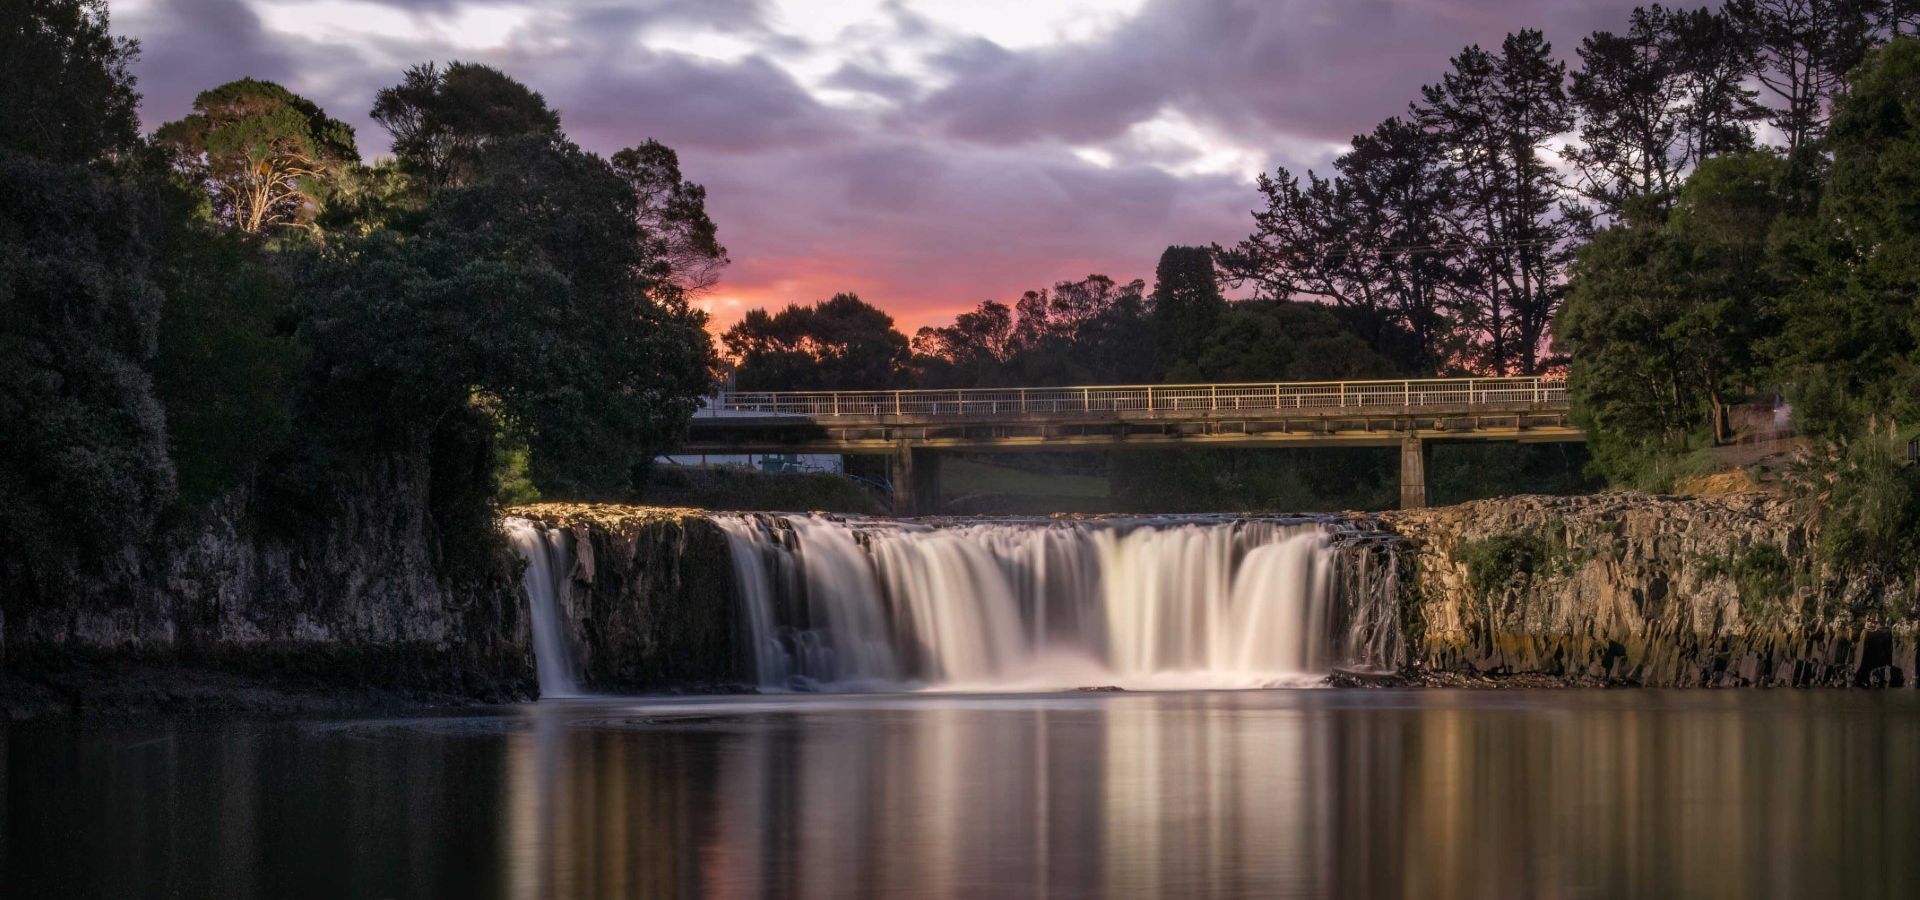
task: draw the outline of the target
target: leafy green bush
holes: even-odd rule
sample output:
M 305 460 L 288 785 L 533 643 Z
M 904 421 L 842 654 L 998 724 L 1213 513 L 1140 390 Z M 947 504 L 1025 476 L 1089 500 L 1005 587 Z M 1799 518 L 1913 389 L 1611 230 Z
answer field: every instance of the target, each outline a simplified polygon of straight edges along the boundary
M 0 149 L 0 322 L 0 480 L 0 584 L 20 575 L 41 586 L 121 546 L 144 538 L 174 491 L 174 469 L 167 455 L 165 418 L 145 366 L 152 358 L 162 295 L 151 274 L 151 229 L 146 205 L 127 184 L 81 167 L 34 160 Z
M 1821 558 L 1830 565 L 1881 580 L 1911 579 L 1920 568 L 1920 467 L 1905 465 L 1898 446 L 1888 439 L 1871 437 L 1853 441 L 1829 478 L 1829 494 L 1822 508 L 1822 528 L 1818 548 Z
M 175 228 L 161 276 L 168 298 L 161 315 L 154 371 L 157 393 L 166 410 L 170 449 L 179 473 L 180 503 L 198 505 L 248 480 L 262 461 L 284 446 L 291 433 L 294 387 L 306 354 L 292 336 L 293 287 L 258 241 L 242 234 L 216 232 L 189 225 Z
M 1535 533 L 1524 531 L 1510 531 L 1463 543 L 1457 553 L 1457 558 L 1467 566 L 1469 585 L 1476 596 L 1483 600 L 1491 600 L 1515 581 L 1529 579 L 1542 570 L 1552 557 L 1552 549 L 1547 540 Z
M 1729 557 L 1710 557 L 1702 560 L 1702 569 L 1707 577 L 1729 577 L 1735 585 L 1744 616 L 1749 619 L 1758 619 L 1779 611 L 1781 602 L 1788 597 L 1794 582 L 1793 564 L 1775 544 L 1756 541 L 1737 554 Z

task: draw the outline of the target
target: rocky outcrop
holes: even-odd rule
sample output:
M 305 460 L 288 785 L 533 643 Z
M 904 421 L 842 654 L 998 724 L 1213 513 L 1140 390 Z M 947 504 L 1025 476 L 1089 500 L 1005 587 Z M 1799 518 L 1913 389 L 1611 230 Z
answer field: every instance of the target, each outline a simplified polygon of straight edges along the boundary
M 1915 614 L 1907 590 L 1874 589 L 1819 565 L 1812 550 L 1818 533 L 1810 512 L 1764 493 L 1693 499 L 1605 493 L 1586 497 L 1517 497 L 1382 514 L 1382 522 L 1408 540 L 1403 561 L 1403 627 L 1411 666 L 1418 672 L 1506 676 L 1551 676 L 1574 681 L 1670 686 L 1819 685 L 1914 685 L 1917 666 Z
M 175 667 L 293 677 L 317 682 L 488 699 L 524 697 L 532 693 L 533 669 L 525 607 L 515 563 L 504 549 L 497 564 L 445 578 L 436 564 L 439 543 L 429 510 L 425 464 L 397 456 L 370 470 L 323 523 L 296 535 L 269 533 L 248 515 L 245 496 L 230 497 L 197 519 L 171 528 L 151 545 L 123 550 L 103 572 L 65 585 L 55 598 L 10 604 L 5 624 L 6 669 L 17 678 L 46 681 L 77 667 L 118 666 L 149 673 Z
M 568 589 L 561 592 L 561 602 L 588 687 L 594 690 L 645 690 L 738 688 L 741 683 L 731 556 L 722 530 L 709 518 L 696 510 L 621 506 L 546 504 L 513 508 L 506 512 L 570 534 Z

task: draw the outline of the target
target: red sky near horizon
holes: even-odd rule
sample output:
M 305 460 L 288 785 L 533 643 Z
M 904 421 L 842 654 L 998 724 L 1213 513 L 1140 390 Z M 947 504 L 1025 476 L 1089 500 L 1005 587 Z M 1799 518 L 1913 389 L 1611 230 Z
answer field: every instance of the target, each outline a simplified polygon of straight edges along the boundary
M 198 91 L 242 76 L 277 80 L 355 126 L 364 156 L 385 153 L 387 137 L 366 115 L 375 93 L 416 62 L 459 59 L 493 64 L 544 94 L 574 141 L 603 154 L 654 137 L 677 149 L 687 176 L 708 186 L 710 211 L 735 262 L 701 303 L 721 330 L 753 307 L 777 308 L 851 291 L 889 312 L 907 334 L 979 304 L 1094 273 L 1147 280 L 1165 245 L 1233 242 L 1250 231 L 1256 174 L 1280 166 L 1324 169 L 1351 136 L 1402 110 L 1464 45 L 1495 44 L 1511 29 L 1543 28 L 1564 57 L 1594 28 L 1620 29 L 1633 0 L 1054 0 L 649 0 L 118 0 L 111 4 L 114 28 L 144 45 L 137 72 L 148 127 L 184 115 Z

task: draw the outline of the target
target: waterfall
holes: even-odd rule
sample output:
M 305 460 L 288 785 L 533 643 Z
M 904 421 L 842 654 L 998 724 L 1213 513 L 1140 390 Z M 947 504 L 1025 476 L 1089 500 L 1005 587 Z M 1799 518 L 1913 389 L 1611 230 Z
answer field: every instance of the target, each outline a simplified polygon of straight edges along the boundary
M 1376 534 L 1349 520 L 1209 517 L 1117 518 L 1070 520 L 891 521 L 751 513 L 717 518 L 729 541 L 751 678 L 763 689 L 967 688 L 1008 689 L 1114 685 L 1134 688 L 1239 687 L 1318 683 L 1335 667 L 1383 668 L 1398 665 L 1400 652 L 1392 556 Z
M 579 668 L 560 606 L 570 589 L 571 555 L 567 546 L 568 534 L 562 529 L 546 528 L 526 519 L 510 518 L 503 523 L 510 541 L 527 562 L 523 583 L 528 601 L 539 690 L 542 698 L 580 696 Z

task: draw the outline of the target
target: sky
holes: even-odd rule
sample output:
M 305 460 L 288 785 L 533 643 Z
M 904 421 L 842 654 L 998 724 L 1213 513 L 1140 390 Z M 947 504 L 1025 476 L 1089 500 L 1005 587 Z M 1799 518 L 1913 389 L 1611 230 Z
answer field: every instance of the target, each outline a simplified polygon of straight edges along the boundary
M 113 28 L 143 43 L 137 72 L 147 128 L 184 115 L 198 91 L 244 76 L 278 81 L 355 126 L 363 156 L 385 155 L 388 137 L 367 115 L 375 93 L 417 62 L 461 60 L 493 64 L 543 94 L 574 141 L 604 155 L 653 137 L 678 150 L 686 176 L 707 186 L 709 209 L 734 262 L 700 303 L 722 328 L 751 308 L 814 302 L 848 290 L 890 312 L 908 334 L 993 298 L 1010 302 L 1023 291 L 1095 273 L 1150 280 L 1160 251 L 1170 244 L 1232 243 L 1250 232 L 1257 174 L 1279 167 L 1324 169 L 1352 136 L 1399 112 L 1468 44 L 1494 46 L 1512 29 L 1540 27 L 1565 58 L 1591 30 L 1622 28 L 1632 0 L 517 0 L 113 0 Z

